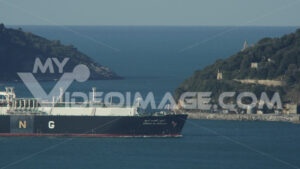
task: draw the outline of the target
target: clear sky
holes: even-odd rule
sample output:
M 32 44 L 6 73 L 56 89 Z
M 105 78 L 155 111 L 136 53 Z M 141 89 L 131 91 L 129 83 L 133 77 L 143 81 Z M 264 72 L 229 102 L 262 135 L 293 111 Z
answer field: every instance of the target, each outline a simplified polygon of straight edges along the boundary
M 185 25 L 226 25 L 247 26 L 251 25 L 280 26 L 300 26 L 300 0 L 0 0 L 0 22 L 9 25 Z

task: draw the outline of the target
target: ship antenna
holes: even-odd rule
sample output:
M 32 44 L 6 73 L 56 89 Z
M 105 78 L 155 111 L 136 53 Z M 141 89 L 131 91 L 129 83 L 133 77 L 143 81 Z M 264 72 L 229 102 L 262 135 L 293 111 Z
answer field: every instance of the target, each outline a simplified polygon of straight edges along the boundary
M 92 90 L 92 101 L 95 102 L 95 99 L 96 87 L 93 87 Z
M 60 88 L 60 91 L 59 100 L 61 104 L 63 101 L 63 96 L 64 92 L 63 88 Z
M 52 106 L 55 107 L 55 96 L 53 96 L 52 99 Z
M 141 97 L 138 97 L 137 100 L 137 107 L 141 107 L 140 106 Z

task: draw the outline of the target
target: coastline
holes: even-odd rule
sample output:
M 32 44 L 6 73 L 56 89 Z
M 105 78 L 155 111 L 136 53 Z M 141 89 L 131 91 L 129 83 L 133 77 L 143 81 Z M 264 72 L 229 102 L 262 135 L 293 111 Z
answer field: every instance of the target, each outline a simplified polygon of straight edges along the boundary
M 193 119 L 212 120 L 224 120 L 243 121 L 268 121 L 287 122 L 296 123 L 300 124 L 300 115 L 298 114 L 292 114 L 294 115 L 288 114 L 290 115 L 284 114 L 279 114 L 281 115 L 273 114 L 264 114 L 260 115 L 256 114 L 230 114 L 212 113 L 208 113 L 198 112 L 196 113 L 186 112 L 188 115 L 188 119 Z

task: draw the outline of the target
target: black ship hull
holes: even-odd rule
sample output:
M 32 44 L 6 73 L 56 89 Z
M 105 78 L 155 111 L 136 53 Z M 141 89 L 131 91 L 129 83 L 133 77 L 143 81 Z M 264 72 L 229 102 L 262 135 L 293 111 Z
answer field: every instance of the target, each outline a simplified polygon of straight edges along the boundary
M 30 115 L 0 115 L 0 136 L 67 136 L 90 137 L 176 137 L 181 136 L 181 131 L 184 125 L 187 115 L 181 114 L 176 115 L 152 116 L 74 116 Z

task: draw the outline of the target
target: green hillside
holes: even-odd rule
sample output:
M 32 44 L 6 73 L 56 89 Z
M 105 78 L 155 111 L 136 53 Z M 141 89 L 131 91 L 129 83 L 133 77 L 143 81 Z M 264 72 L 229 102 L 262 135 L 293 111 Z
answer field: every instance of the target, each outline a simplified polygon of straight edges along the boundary
M 57 58 L 61 61 L 65 58 L 70 58 L 64 69 L 65 72 L 72 72 L 74 67 L 79 64 L 83 64 L 89 67 L 91 73 L 90 80 L 109 79 L 119 79 L 120 77 L 113 72 L 108 68 L 92 60 L 91 58 L 77 50 L 73 45 L 66 46 L 61 44 L 59 40 L 51 41 L 46 39 L 28 32 L 25 32 L 20 29 L 11 29 L 5 28 L 4 24 L 0 24 L 0 81 L 5 81 L 18 80 L 17 72 L 32 72 L 34 63 L 37 57 L 44 62 L 48 58 Z M 58 73 L 48 73 L 46 74 L 36 74 L 36 78 L 40 80 L 50 80 L 57 79 L 62 75 Z M 57 68 L 54 72 L 58 72 Z
M 239 52 L 232 56 L 226 59 L 219 59 L 213 64 L 208 66 L 201 70 L 197 70 L 192 76 L 184 81 L 175 91 L 175 96 L 178 98 L 180 94 L 186 91 L 211 91 L 214 95 L 214 101 L 216 101 L 216 97 L 223 91 L 234 91 L 238 92 L 245 91 L 251 91 L 257 94 L 263 91 L 266 91 L 271 94 L 276 91 L 279 91 L 284 101 L 289 102 L 300 103 L 300 28 L 294 33 L 289 34 L 279 38 L 265 38 L 260 40 L 260 41 L 244 50 Z M 279 86 L 271 86 L 260 84 L 243 84 L 235 80 L 245 80 L 243 79 L 272 80 L 280 81 L 285 85 Z M 217 74 L 219 70 L 224 78 L 217 80 Z

